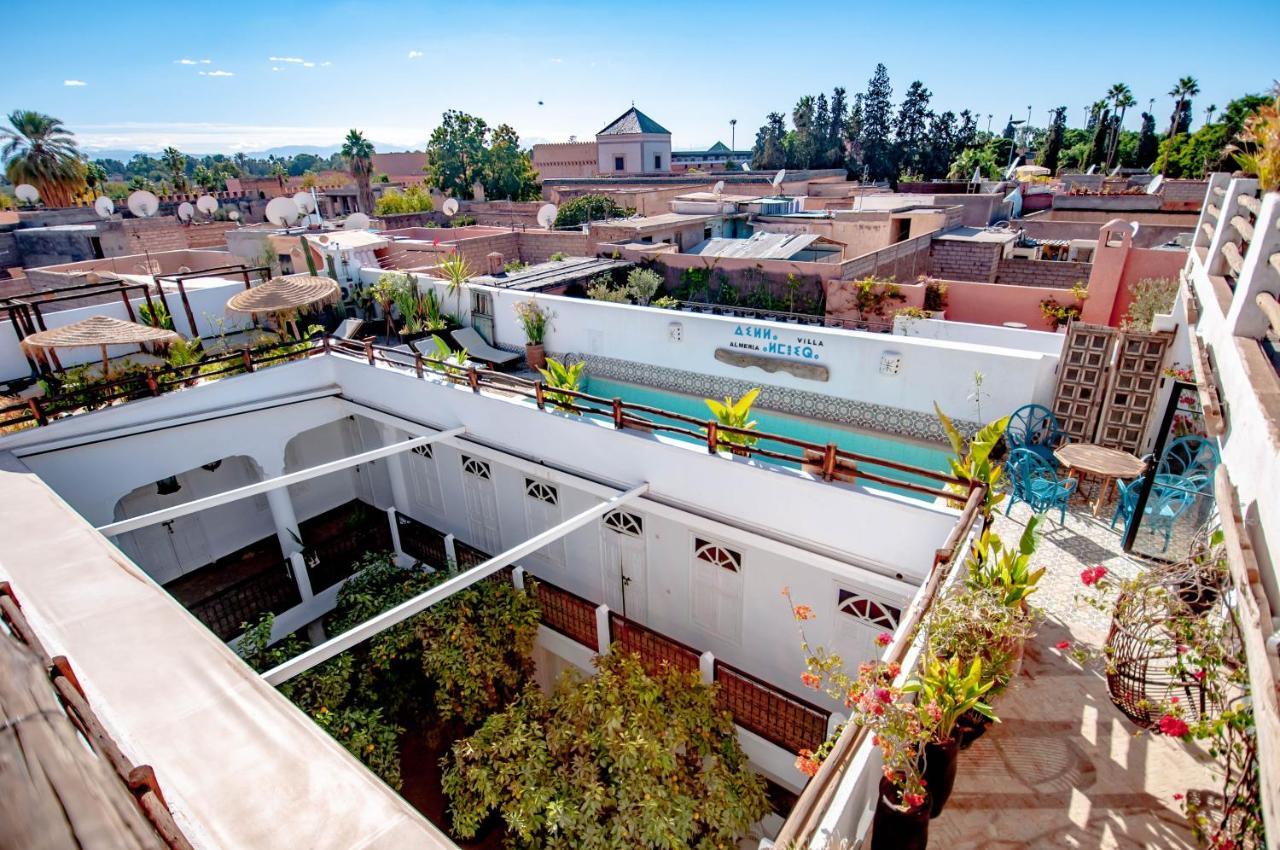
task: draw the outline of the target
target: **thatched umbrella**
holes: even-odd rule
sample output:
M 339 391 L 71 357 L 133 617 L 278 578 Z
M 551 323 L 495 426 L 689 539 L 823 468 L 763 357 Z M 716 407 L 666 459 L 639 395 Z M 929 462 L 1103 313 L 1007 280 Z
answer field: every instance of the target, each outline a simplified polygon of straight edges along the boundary
M 109 370 L 108 346 L 153 343 L 170 343 L 183 338 L 175 332 L 105 316 L 94 316 L 71 324 L 39 332 L 23 338 L 22 343 L 24 350 L 95 346 L 101 349 L 104 379 Z
M 313 275 L 294 275 L 273 279 L 252 288 L 236 293 L 227 301 L 227 308 L 237 312 L 256 314 L 266 313 L 278 316 L 280 325 L 287 321 L 292 327 L 295 337 L 299 336 L 294 319 L 299 311 L 309 308 L 337 302 L 342 295 L 337 282 L 330 278 Z

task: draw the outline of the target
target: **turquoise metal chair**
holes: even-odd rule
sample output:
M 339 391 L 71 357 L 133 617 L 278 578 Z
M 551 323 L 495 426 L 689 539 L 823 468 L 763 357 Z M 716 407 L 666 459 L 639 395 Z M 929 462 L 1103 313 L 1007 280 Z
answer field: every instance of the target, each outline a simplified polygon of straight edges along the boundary
M 1137 499 L 1146 477 L 1145 473 L 1128 482 L 1117 481 L 1118 498 L 1111 523 L 1112 529 L 1120 519 L 1127 525 L 1136 506 Z M 1157 473 L 1150 500 L 1157 500 L 1160 491 L 1171 488 L 1198 494 L 1203 492 L 1208 480 L 1204 475 L 1185 476 L 1167 473 Z
M 1055 417 L 1048 408 L 1037 404 L 1029 404 L 1018 409 L 1011 415 L 1004 434 L 1005 440 L 1010 452 L 1020 449 L 1028 450 L 1050 463 L 1054 463 L 1053 452 L 1061 440 L 1062 435 Z
M 1179 475 L 1188 478 L 1202 478 L 1206 488 L 1211 489 L 1213 476 L 1220 459 L 1217 447 L 1208 439 L 1194 435 L 1187 435 L 1176 439 L 1169 443 L 1161 457 L 1157 469 L 1157 474 Z
M 1035 513 L 1043 513 L 1056 508 L 1060 514 L 1060 524 L 1065 523 L 1065 512 L 1071 497 L 1076 490 L 1077 480 L 1070 478 L 1059 478 L 1055 466 L 1030 448 L 1016 448 L 1011 453 L 1005 467 L 1012 486 L 1006 509 L 1007 516 L 1014 503 L 1020 501 L 1027 503 Z
M 1164 542 L 1162 551 L 1167 551 L 1175 523 L 1200 497 L 1199 489 L 1208 481 L 1200 476 L 1188 477 L 1158 473 L 1141 520 L 1143 527 L 1151 534 L 1163 534 Z M 1131 523 L 1135 521 L 1133 513 L 1139 488 L 1133 485 L 1141 481 L 1141 477 L 1130 485 L 1135 503 L 1129 506 L 1126 518 L 1126 537 Z

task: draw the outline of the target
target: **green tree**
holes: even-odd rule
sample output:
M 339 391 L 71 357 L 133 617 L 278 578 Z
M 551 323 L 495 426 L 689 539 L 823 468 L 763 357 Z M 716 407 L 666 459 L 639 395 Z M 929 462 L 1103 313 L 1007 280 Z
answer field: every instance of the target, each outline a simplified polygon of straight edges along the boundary
M 936 178 L 945 176 L 958 150 L 956 139 L 957 130 L 955 113 L 949 110 L 942 113 L 932 115 L 929 124 L 922 172 L 926 178 Z
M 946 175 L 949 179 L 958 180 L 970 180 L 976 168 L 986 179 L 995 179 L 999 177 L 1001 168 L 991 150 L 986 147 L 964 149 L 952 162 Z
M 808 94 L 800 98 L 792 112 L 792 121 L 796 131 L 788 137 L 786 164 L 788 168 L 807 169 L 811 167 L 816 150 L 814 134 L 815 114 L 815 99 Z
M 848 113 L 848 108 L 846 90 L 838 86 L 833 89 L 832 97 L 830 103 L 830 115 L 822 159 L 822 167 L 833 168 L 841 168 L 845 166 L 844 142 L 843 132 Z
M 340 151 L 357 185 L 357 203 L 361 212 L 370 213 L 375 209 L 371 184 L 373 165 L 374 145 L 359 131 L 351 128 L 345 138 Z
M 104 165 L 97 161 L 84 163 L 84 178 L 86 186 L 90 194 L 96 195 L 104 193 L 108 178 L 108 173 Z
M 846 121 L 842 129 L 843 143 L 845 153 L 844 164 L 850 177 L 857 179 L 862 179 L 864 167 L 862 144 L 862 134 L 864 119 L 864 93 L 856 93 Z
M 1115 83 L 1107 93 L 1112 105 L 1112 109 L 1119 115 L 1114 122 L 1108 146 L 1106 165 L 1109 170 L 1115 159 L 1119 144 L 1124 118 L 1128 108 L 1134 106 L 1136 102 L 1129 87 L 1123 83 Z
M 763 780 L 749 770 L 731 717 L 717 706 L 713 688 L 701 683 L 699 676 L 667 668 L 659 675 L 648 676 L 637 658 L 615 652 L 597 659 L 597 675 L 587 678 L 568 671 L 548 698 L 532 687 L 500 714 L 491 715 L 473 736 L 455 744 L 442 780 L 457 835 L 471 839 L 494 810 L 501 814 L 514 845 L 557 850 L 612 850 L 616 848 L 732 848 L 753 823 L 770 811 Z
M 1106 147 L 1111 125 L 1111 117 L 1109 109 L 1104 106 L 1095 124 L 1087 158 L 1088 165 L 1103 165 L 1106 157 Z
M 76 196 L 83 188 L 85 181 L 83 164 L 73 136 L 58 118 L 30 110 L 15 110 L 7 115 L 9 125 L 0 130 L 0 158 L 4 162 L 6 179 L 13 184 L 30 183 L 36 187 L 44 204 L 50 207 L 70 206 Z
M 625 212 L 610 197 L 599 194 L 587 194 L 572 199 L 560 205 L 554 223 L 554 227 L 570 227 L 589 222 L 621 217 Z
M 169 176 L 176 191 L 186 191 L 188 184 L 186 173 L 187 159 L 183 154 L 171 145 L 162 152 L 162 159 L 166 171 Z
M 447 110 L 440 124 L 432 133 L 426 148 L 427 162 L 425 169 L 431 186 L 456 198 L 473 199 L 473 184 L 482 182 L 486 163 L 486 144 L 489 128 L 484 120 L 456 110 Z
M 541 196 L 536 172 L 532 165 L 529 153 L 520 147 L 518 133 L 510 125 L 502 124 L 493 130 L 484 165 L 482 182 L 487 198 L 518 201 L 535 200 Z
M 1143 111 L 1141 127 L 1135 154 L 1135 164 L 1140 167 L 1149 168 L 1154 164 L 1159 152 L 1159 145 L 1155 132 L 1155 119 L 1153 115 Z
M 874 180 L 896 177 L 891 139 L 892 123 L 892 91 L 886 67 L 882 64 L 877 64 L 862 104 L 862 125 L 860 135 L 861 158 L 868 178 Z
M 784 145 L 785 129 L 785 118 L 781 113 L 771 112 L 758 132 L 753 150 L 751 165 L 752 169 L 774 170 L 786 167 L 786 150 Z
M 931 115 L 929 108 L 931 92 L 917 79 L 911 83 L 899 108 L 894 126 L 894 136 L 893 157 L 897 173 L 908 172 L 922 175 L 927 168 L 925 140 Z
M 1170 118 L 1170 128 L 1166 138 L 1171 139 L 1178 133 L 1185 133 L 1189 131 L 1191 115 L 1191 99 L 1200 93 L 1198 82 L 1193 77 L 1187 76 L 1178 80 L 1167 94 L 1175 100 L 1175 106 Z
M 1041 159 L 1041 165 L 1046 168 L 1053 174 L 1057 173 L 1065 135 L 1067 107 L 1061 106 L 1054 109 L 1045 142 Z

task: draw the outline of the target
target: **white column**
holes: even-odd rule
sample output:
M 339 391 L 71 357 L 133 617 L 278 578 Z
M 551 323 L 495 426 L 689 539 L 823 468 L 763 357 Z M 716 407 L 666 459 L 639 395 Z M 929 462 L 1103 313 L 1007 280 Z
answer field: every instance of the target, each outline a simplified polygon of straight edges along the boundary
M 1215 232 L 1207 249 L 1206 264 L 1208 274 L 1221 276 L 1230 272 L 1230 268 L 1222 254 L 1222 247 L 1225 243 L 1236 241 L 1241 237 L 1230 223 L 1231 218 L 1242 210 L 1238 197 L 1243 194 L 1251 194 L 1257 190 L 1259 180 L 1251 178 L 1233 178 L 1227 186 L 1225 198 L 1207 197 L 1207 203 L 1220 203 L 1220 211 Z
M 266 497 L 283 554 L 288 556 L 301 550 L 299 525 L 289 495 L 287 486 L 266 491 Z
M 404 455 L 386 457 L 386 463 L 394 507 L 402 511 L 406 511 L 410 502 L 403 462 Z M 391 426 L 384 424 L 380 427 L 384 438 L 384 444 L 390 445 L 406 439 L 407 437 Z
M 711 651 L 704 651 L 699 659 L 699 667 L 701 676 L 703 683 L 709 685 L 713 683 L 715 679 L 715 657 Z
M 516 566 L 512 572 L 512 582 L 514 587 L 519 590 L 525 590 L 525 571 L 523 567 Z
M 597 648 L 599 655 L 607 655 L 610 648 L 610 635 L 609 608 L 605 605 L 601 604 L 596 609 Z
M 458 568 L 455 540 L 454 534 L 446 534 L 443 540 L 443 544 L 446 556 L 447 563 L 440 568 L 448 570 Z
M 1227 327 L 1232 335 L 1256 339 L 1263 337 L 1269 328 L 1269 320 L 1255 302 L 1260 293 L 1280 294 L 1280 274 L 1269 262 L 1269 257 L 1280 249 L 1280 194 L 1267 193 L 1262 196 L 1259 213 L 1254 224 L 1254 233 L 1239 276 L 1226 320 Z
M 398 527 L 397 511 L 395 507 L 391 507 L 386 510 L 388 519 L 392 548 L 398 559 L 405 555 L 401 542 Z

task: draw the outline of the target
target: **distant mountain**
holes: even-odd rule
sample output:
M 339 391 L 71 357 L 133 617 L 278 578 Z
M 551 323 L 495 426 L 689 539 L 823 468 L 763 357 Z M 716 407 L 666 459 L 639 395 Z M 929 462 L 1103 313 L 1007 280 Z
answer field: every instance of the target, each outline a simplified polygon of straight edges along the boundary
M 300 154 L 309 154 L 327 158 L 341 149 L 341 143 L 326 146 L 316 145 L 297 145 L 279 146 L 257 151 L 245 151 L 246 155 L 253 158 L 264 159 L 272 156 L 287 158 Z M 136 154 L 143 153 L 154 157 L 160 154 L 160 149 L 147 150 L 107 148 L 95 148 L 82 146 L 82 152 L 92 159 L 116 159 L 126 162 Z M 374 142 L 375 151 L 386 153 L 425 149 L 426 142 L 410 147 L 386 142 Z M 229 156 L 235 153 L 224 150 L 185 148 L 181 151 L 188 155 L 201 156 L 222 153 Z

